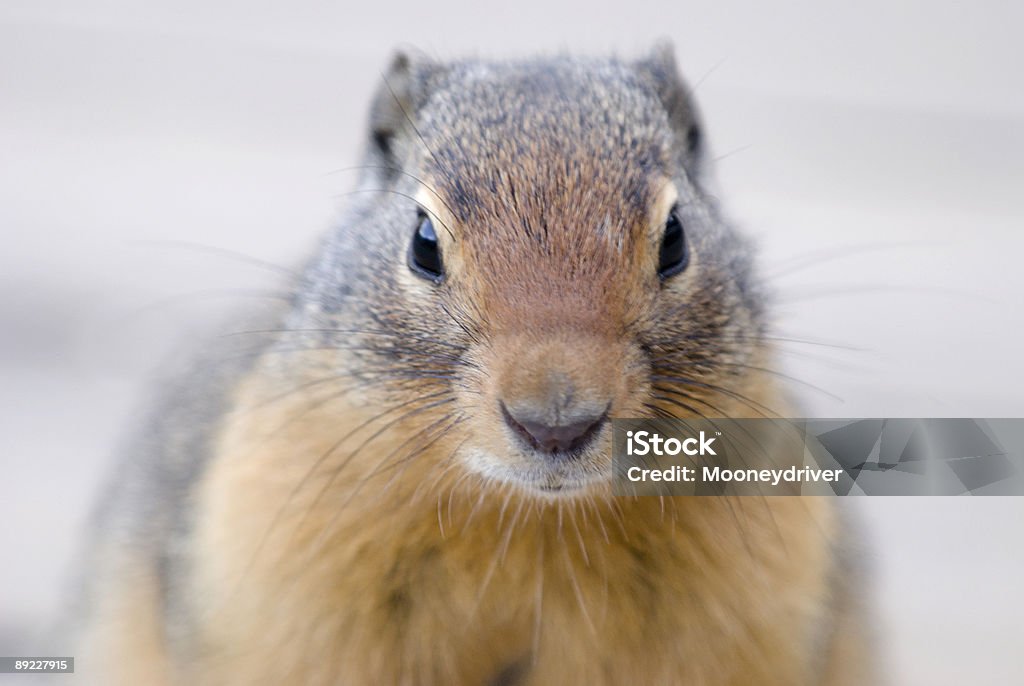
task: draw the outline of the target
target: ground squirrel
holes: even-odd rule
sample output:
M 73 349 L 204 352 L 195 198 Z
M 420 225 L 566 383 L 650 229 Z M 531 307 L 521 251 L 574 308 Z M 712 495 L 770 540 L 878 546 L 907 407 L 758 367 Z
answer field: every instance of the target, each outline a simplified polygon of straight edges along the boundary
M 343 218 L 300 275 L 287 311 L 263 329 L 235 337 L 249 347 L 233 356 L 218 355 L 169 386 L 153 424 L 126 456 L 102 508 L 86 595 L 77 670 L 103 684 L 705 684 L 855 684 L 869 681 L 862 626 L 850 597 L 844 531 L 832 501 L 818 498 L 622 498 L 611 495 L 609 417 L 757 415 L 792 411 L 773 377 L 764 303 L 748 244 L 724 219 L 712 194 L 703 131 L 669 46 L 638 60 L 553 58 L 506 62 L 470 60 L 445 63 L 402 53 L 395 58 L 372 105 L 362 178 Z

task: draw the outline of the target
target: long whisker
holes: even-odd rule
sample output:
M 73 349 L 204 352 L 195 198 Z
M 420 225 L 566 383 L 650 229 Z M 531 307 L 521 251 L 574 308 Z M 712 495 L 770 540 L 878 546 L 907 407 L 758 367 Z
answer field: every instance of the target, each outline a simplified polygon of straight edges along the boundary
M 403 469 L 388 481 L 378 494 L 378 498 L 383 495 L 414 459 L 421 455 L 446 435 L 449 431 L 460 423 L 464 418 L 452 419 L 450 415 L 445 415 L 427 426 L 415 432 L 394 449 L 367 475 L 363 477 L 336 510 L 330 521 L 322 529 L 309 548 L 315 553 L 330 539 L 342 515 L 364 487 L 373 477 L 402 465 Z M 415 443 L 422 437 L 430 436 L 424 442 L 416 445 L 410 453 L 397 460 L 392 460 L 400 451 Z M 437 431 L 435 435 L 429 436 L 439 427 L 443 427 L 441 431 Z
M 133 244 L 191 250 L 234 260 L 240 263 L 261 268 L 291 278 L 297 278 L 301 275 L 296 271 L 290 268 L 226 248 L 183 240 L 163 239 L 137 239 L 128 241 Z
M 719 366 L 732 368 L 752 370 L 772 375 L 778 378 L 804 386 L 839 402 L 846 402 L 843 398 L 816 385 L 799 378 L 774 370 L 768 368 L 724 361 L 716 361 L 715 364 Z
M 423 412 L 454 402 L 454 397 L 442 397 L 442 399 L 434 401 L 406 412 L 389 421 L 378 429 L 353 450 L 338 467 L 333 469 L 326 483 L 319 491 L 308 509 L 307 515 L 315 510 L 321 500 L 331 488 L 344 470 L 366 447 L 400 421 L 404 421 Z M 327 459 L 338 449 L 345 439 L 330 447 L 317 461 L 317 466 Z M 403 403 L 396 407 L 407 406 L 411 403 L 439 396 L 444 396 L 446 391 Z M 352 432 L 346 435 L 351 436 Z
M 878 252 L 904 248 L 912 248 L 933 247 L 939 243 L 932 241 L 905 241 L 907 242 L 871 243 L 834 247 L 802 254 L 781 262 L 774 267 L 779 271 L 770 271 L 766 273 L 766 278 L 770 281 L 774 281 L 783 277 L 817 265 L 868 253 Z
M 653 374 L 650 379 L 656 382 L 661 381 L 680 384 L 714 391 L 728 396 L 742 403 L 766 417 L 773 415 L 776 417 L 782 417 L 778 413 L 763 404 L 756 401 L 742 394 L 715 384 L 696 381 L 687 377 L 671 375 Z
M 347 191 L 334 195 L 335 198 L 342 198 L 354 195 L 373 193 L 388 193 L 408 199 L 414 203 L 442 226 L 454 242 L 457 242 L 457 238 L 450 228 L 438 214 L 427 207 L 423 207 L 415 197 L 406 193 L 394 189 L 382 188 L 360 188 Z
M 311 333 L 320 334 L 354 335 L 377 336 L 396 338 L 401 340 L 410 339 L 450 348 L 460 352 L 464 352 L 464 347 L 453 343 L 428 337 L 418 336 L 414 333 L 383 330 L 361 329 L 312 328 L 282 328 L 278 329 L 261 329 L 238 331 L 222 334 L 221 337 L 229 337 L 264 334 L 307 334 Z
M 777 303 L 781 305 L 803 302 L 824 298 L 835 298 L 869 294 L 892 295 L 902 294 L 913 295 L 922 295 L 936 297 L 952 297 L 990 304 L 1000 304 L 998 300 L 975 293 L 955 289 L 906 285 L 861 284 L 857 285 L 827 286 L 823 285 L 812 285 L 806 286 L 808 292 L 790 295 L 780 295 L 777 299 Z
M 235 593 L 240 592 L 243 580 L 252 570 L 269 541 L 270 537 L 282 520 L 283 516 L 298 494 L 306 485 L 311 477 L 326 459 L 349 438 L 362 429 L 390 414 L 420 400 L 420 397 L 389 408 L 368 419 L 344 435 L 341 439 L 330 446 L 303 474 L 293 487 L 285 500 L 271 519 L 270 523 L 264 532 L 235 584 Z M 368 440 L 372 439 L 384 431 L 389 426 L 411 414 L 407 412 L 390 422 Z M 306 517 L 310 513 L 324 493 L 327 487 L 317 495 L 311 508 L 307 510 Z M 348 464 L 355 455 L 351 454 L 344 464 Z M 341 470 L 340 469 L 332 475 L 332 481 Z M 360 448 L 366 444 L 365 440 Z
M 250 298 L 260 300 L 275 300 L 283 302 L 291 302 L 293 298 L 293 293 L 273 290 L 251 289 L 209 289 L 206 290 L 175 294 L 163 297 L 133 310 L 124 315 L 122 321 L 128 321 L 144 315 L 163 310 L 168 307 L 190 301 L 226 298 Z
M 415 181 L 431 193 L 449 212 L 454 217 L 458 216 L 455 211 L 441 194 L 433 187 L 427 183 L 420 177 L 401 168 L 387 165 L 354 165 L 333 170 L 327 173 L 328 175 L 351 171 L 358 171 L 372 169 L 389 171 L 403 175 Z
M 751 334 L 731 333 L 727 334 L 707 333 L 697 333 L 684 336 L 681 340 L 700 342 L 704 341 L 713 342 L 717 341 L 728 342 L 750 342 L 757 343 L 765 341 L 789 343 L 824 347 L 857 352 L 869 352 L 868 349 L 827 341 L 782 335 L 762 334 Z

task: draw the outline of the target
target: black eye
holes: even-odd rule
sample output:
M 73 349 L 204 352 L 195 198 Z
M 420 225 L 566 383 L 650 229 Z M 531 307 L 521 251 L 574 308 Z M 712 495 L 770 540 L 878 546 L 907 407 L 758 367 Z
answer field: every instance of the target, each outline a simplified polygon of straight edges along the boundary
M 418 225 L 410 246 L 409 255 L 409 265 L 414 272 L 423 277 L 438 283 L 443 277 L 443 264 L 436 234 L 431 218 L 420 212 Z
M 667 220 L 660 250 L 658 272 L 659 278 L 666 279 L 683 271 L 687 266 L 689 259 L 689 252 L 682 223 L 675 208 L 673 208 Z

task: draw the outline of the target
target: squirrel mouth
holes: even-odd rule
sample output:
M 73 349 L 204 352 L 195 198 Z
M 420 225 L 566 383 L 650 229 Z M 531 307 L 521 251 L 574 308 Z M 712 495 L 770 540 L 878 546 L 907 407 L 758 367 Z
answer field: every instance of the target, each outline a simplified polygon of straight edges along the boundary
M 561 491 L 565 488 L 564 484 L 543 484 L 539 486 L 540 490 L 545 492 L 556 493 Z
M 555 497 L 576 495 L 604 479 L 594 474 L 576 473 L 574 469 L 567 473 L 562 469 L 550 469 L 545 475 L 532 475 L 524 474 L 515 479 L 521 487 L 542 495 Z

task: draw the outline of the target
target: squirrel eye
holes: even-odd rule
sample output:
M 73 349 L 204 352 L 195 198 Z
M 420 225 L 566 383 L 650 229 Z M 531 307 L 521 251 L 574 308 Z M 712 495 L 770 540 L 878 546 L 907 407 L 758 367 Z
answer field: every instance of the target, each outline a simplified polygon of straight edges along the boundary
M 673 207 L 666 222 L 660 250 L 658 274 L 661 279 L 666 279 L 683 271 L 689 263 L 689 252 L 682 223 L 678 215 L 677 208 Z
M 422 211 L 419 215 L 419 222 L 411 242 L 408 259 L 410 268 L 419 275 L 434 282 L 439 282 L 444 275 L 441 255 L 436 233 L 431 219 Z

